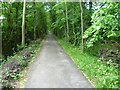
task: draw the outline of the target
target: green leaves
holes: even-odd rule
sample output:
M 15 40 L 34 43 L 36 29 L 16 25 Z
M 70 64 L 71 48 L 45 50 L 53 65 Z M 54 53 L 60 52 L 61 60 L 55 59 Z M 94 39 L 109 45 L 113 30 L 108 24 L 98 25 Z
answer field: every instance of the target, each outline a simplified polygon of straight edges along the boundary
M 21 44 L 22 25 L 23 6 L 23 2 L 2 2 L 2 16 L 5 17 L 1 20 L 2 22 L 2 44 L 4 45 L 2 45 L 4 49 L 2 53 L 4 56 L 5 57 L 10 56 L 8 55 L 13 55 L 13 53 L 19 51 L 19 49 L 22 49 L 22 46 L 21 48 L 18 46 L 16 46 Z M 47 16 L 46 12 L 45 3 L 39 2 L 34 2 L 36 3 L 31 2 L 27 2 L 26 4 L 25 25 L 25 37 L 26 45 L 28 45 L 33 39 L 42 38 L 43 38 L 46 33 L 47 28 L 47 24 L 46 20 L 47 22 L 46 16 Z M 34 38 L 35 37 L 37 38 Z
M 102 40 L 107 38 L 105 37 L 109 38 L 114 37 L 114 38 L 118 38 L 120 35 L 119 36 L 118 25 L 118 21 L 116 17 L 118 14 L 117 9 L 118 11 L 118 3 L 106 3 L 105 5 L 93 13 L 92 18 L 93 25 L 85 31 L 84 36 L 85 39 L 87 39 L 87 43 L 86 41 L 87 47 L 90 47 L 94 45 L 94 43 L 98 41 L 98 40 Z

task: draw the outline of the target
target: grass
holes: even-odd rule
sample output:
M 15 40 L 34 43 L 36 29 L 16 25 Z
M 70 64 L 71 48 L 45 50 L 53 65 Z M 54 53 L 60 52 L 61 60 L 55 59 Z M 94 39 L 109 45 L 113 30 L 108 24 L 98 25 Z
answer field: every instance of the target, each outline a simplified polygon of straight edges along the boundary
M 61 39 L 58 40 L 61 45 L 67 53 L 69 55 L 70 55 L 74 62 L 78 67 L 78 68 L 84 72 L 87 77 L 91 81 L 95 88 L 118 88 L 118 70 L 116 69 L 117 67 L 112 65 L 108 65 L 101 61 L 98 61 L 98 58 L 90 54 L 85 52 L 83 53 L 79 47 L 76 47 L 71 44 L 67 42 L 63 39 L 59 40 Z

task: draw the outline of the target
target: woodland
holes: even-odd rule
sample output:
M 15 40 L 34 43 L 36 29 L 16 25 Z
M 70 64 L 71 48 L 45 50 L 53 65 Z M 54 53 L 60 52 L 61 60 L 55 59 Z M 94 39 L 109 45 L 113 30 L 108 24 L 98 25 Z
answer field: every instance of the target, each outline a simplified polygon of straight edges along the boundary
M 27 64 L 33 60 L 29 59 L 34 56 L 38 51 L 42 43 L 45 39 L 48 32 L 52 32 L 55 37 L 64 49 L 71 57 L 75 59 L 75 62 L 78 67 L 85 72 L 91 81 L 92 81 L 96 88 L 118 88 L 120 84 L 119 76 L 120 66 L 119 68 L 120 62 L 120 6 L 120 2 L 63 2 L 27 2 L 24 0 L 24 2 L 2 2 L 2 7 L 1 9 L 2 13 L 1 17 L 2 37 L 2 53 L 0 56 L 0 65 L 4 71 L 2 72 L 3 76 L 0 81 L 3 85 L 2 88 L 14 87 L 15 82 L 21 78 L 22 76 L 21 72 L 29 65 Z M 10 69 L 6 69 L 7 66 Z M 82 57 L 82 61 L 80 60 Z

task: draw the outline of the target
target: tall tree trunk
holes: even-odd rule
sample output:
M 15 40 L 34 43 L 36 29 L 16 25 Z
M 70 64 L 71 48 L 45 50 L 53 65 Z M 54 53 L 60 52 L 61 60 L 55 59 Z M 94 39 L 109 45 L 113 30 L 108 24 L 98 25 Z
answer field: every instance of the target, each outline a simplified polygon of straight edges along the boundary
M 24 0 L 23 11 L 22 24 L 22 46 L 25 45 L 25 18 L 26 6 L 26 0 Z
M 33 3 L 34 7 L 34 41 L 36 38 L 36 15 L 35 17 L 36 13 L 36 9 L 35 6 L 36 8 L 35 0 L 34 1 L 34 5 Z
M 66 25 L 64 22 L 64 33 L 65 31 L 64 36 L 67 37 L 66 34 L 67 36 Z M 64 10 L 63 12 L 63 18 L 65 15 Z
M 12 26 L 13 22 L 12 24 L 13 20 L 12 22 L 13 19 L 10 17 L 12 12 L 12 7 L 10 5 L 10 11 L 9 11 L 7 20 L 8 22 L 8 29 L 10 33 L 9 36 L 8 43 L 11 41 L 14 29 L 13 24 Z
M 74 40 L 73 45 L 77 44 L 76 43 L 76 38 L 75 29 L 74 20 L 71 22 L 73 23 L 72 26 L 73 30 Z M 74 17 L 74 10 L 73 11 L 72 9 L 73 19 Z M 74 4 L 73 6 L 74 2 L 73 1 L 72 5 L 73 9 L 74 9 Z
M 91 23 L 92 17 L 91 19 L 92 13 L 92 1 L 91 0 L 89 1 L 89 5 L 90 15 L 89 26 L 93 25 Z
M 18 23 L 19 10 L 19 4 L 21 3 L 16 3 L 16 20 L 15 18 L 16 25 L 15 29 L 18 35 L 16 38 L 18 39 L 16 39 L 16 43 L 13 44 L 17 45 L 15 44 L 20 42 L 19 41 L 19 39 L 18 41 L 19 36 Z
M 81 30 L 82 42 L 81 40 L 82 46 L 82 53 L 84 50 L 84 42 L 83 35 L 84 31 L 83 22 L 83 10 L 82 5 L 82 1 L 80 1 L 80 5 L 81 13 Z
M 68 14 L 67 7 L 66 0 L 65 0 L 66 12 L 66 19 L 67 31 L 67 38 L 69 41 L 69 29 L 68 18 Z

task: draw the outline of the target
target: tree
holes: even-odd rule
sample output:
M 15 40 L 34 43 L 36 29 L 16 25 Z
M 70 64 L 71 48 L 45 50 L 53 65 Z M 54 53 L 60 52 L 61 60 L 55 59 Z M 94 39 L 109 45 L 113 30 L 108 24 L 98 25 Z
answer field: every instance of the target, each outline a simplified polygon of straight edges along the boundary
M 90 17 L 89 21 L 89 26 L 91 26 L 91 22 L 90 21 L 91 21 L 92 11 L 92 1 L 90 0 L 89 3 L 89 15 L 90 15 L 89 19 Z
M 34 41 L 36 38 L 36 5 L 35 0 L 34 1 L 33 5 L 34 9 Z
M 80 4 L 81 14 L 81 32 L 82 42 L 81 40 L 82 47 L 82 51 L 84 51 L 84 42 L 83 35 L 84 31 L 83 24 L 83 13 L 82 2 L 80 0 Z
M 25 44 L 25 19 L 26 7 L 26 0 L 24 0 L 23 10 L 23 14 L 22 25 L 22 46 L 26 45 Z
M 3 50 L 2 52 L 2 56 L 6 58 L 7 57 L 13 55 L 13 53 L 17 52 L 21 50 L 20 48 L 22 44 L 22 35 L 23 23 L 22 20 L 24 20 L 23 17 L 23 2 L 2 2 L 2 17 L 3 15 L 2 24 L 2 46 Z M 35 4 L 35 6 L 33 2 L 27 2 L 25 13 L 26 13 L 24 17 L 25 17 L 24 26 L 24 31 L 23 31 L 25 34 L 23 35 L 25 40 L 24 44 L 27 45 L 29 45 L 32 40 L 33 40 L 39 39 L 37 38 L 43 39 L 46 34 L 47 27 L 46 24 L 46 9 L 43 7 L 47 4 L 39 2 L 37 2 Z M 36 38 L 34 39 L 34 35 L 36 35 Z M 34 16 L 34 12 L 36 12 L 35 14 Z M 36 34 L 35 32 L 36 30 Z M 23 46 L 22 48 L 24 48 Z
M 69 30 L 68 17 L 68 13 L 67 4 L 65 0 L 65 4 L 66 14 L 66 19 L 67 31 L 67 40 L 69 40 Z

